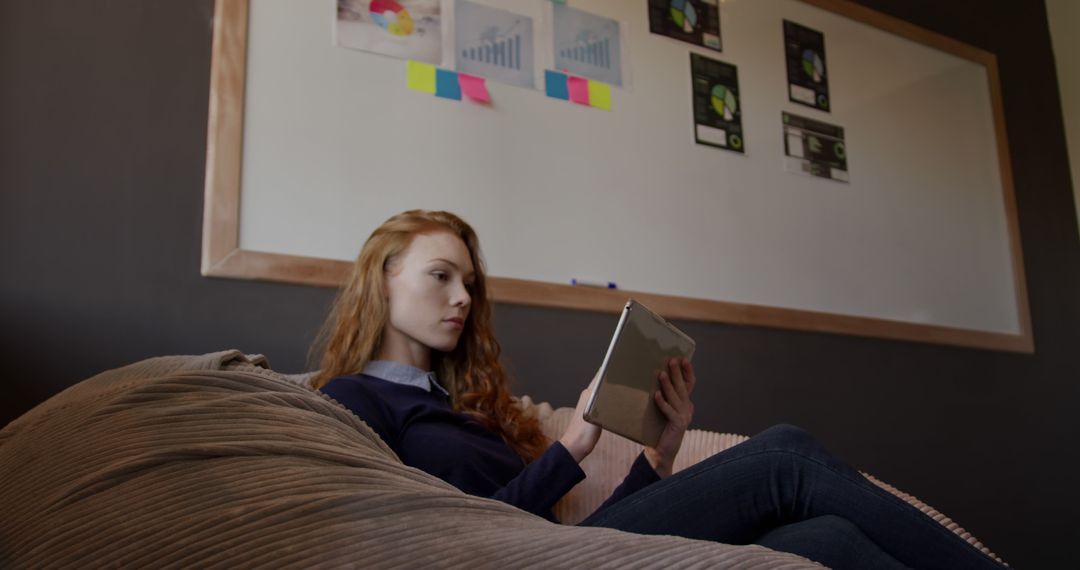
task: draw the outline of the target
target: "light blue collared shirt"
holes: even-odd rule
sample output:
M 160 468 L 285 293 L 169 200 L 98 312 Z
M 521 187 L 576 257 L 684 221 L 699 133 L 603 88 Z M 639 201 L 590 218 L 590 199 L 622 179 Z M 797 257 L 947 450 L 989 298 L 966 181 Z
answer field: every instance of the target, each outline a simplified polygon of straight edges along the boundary
M 424 371 L 409 365 L 393 361 L 378 360 L 369 362 L 361 373 L 389 382 L 416 387 L 430 392 L 432 385 L 445 395 L 449 396 L 448 391 L 439 384 L 433 371 Z

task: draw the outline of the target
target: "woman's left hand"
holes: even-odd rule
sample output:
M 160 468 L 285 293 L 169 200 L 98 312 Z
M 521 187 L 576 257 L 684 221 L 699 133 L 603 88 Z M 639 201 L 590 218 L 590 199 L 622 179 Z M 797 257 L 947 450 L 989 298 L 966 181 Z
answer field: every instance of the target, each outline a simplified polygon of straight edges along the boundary
M 695 373 L 688 359 L 684 358 L 672 358 L 666 362 L 668 370 L 659 373 L 660 389 L 653 395 L 657 405 L 667 418 L 668 422 L 655 447 L 646 447 L 644 451 L 647 460 L 661 478 L 671 476 L 675 457 L 680 449 L 683 438 L 691 422 L 693 414 L 693 406 L 690 396 L 696 383 Z

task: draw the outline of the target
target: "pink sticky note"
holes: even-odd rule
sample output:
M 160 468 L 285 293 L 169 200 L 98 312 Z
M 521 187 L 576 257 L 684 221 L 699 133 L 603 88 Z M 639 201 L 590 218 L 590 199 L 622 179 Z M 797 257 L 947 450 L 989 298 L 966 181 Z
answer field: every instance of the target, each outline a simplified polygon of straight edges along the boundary
M 487 103 L 491 101 L 490 95 L 486 86 L 486 80 L 483 78 L 462 73 L 458 73 L 459 84 L 464 95 L 472 99 L 480 102 Z
M 568 77 L 568 88 L 570 100 L 576 103 L 588 106 L 590 103 L 589 90 L 588 86 L 589 82 L 586 78 L 574 76 Z

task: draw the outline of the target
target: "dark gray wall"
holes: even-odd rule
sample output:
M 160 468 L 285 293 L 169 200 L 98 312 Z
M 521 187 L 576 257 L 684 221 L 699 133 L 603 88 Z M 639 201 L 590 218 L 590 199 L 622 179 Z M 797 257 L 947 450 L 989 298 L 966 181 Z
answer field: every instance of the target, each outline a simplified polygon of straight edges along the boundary
M 59 390 L 95 372 L 153 355 L 206 352 L 233 347 L 266 354 L 278 370 L 303 370 L 306 350 L 332 297 L 332 291 L 283 285 L 206 279 L 198 276 L 212 6 L 211 0 L 65 2 L 56 0 L 0 0 L 0 330 L 6 395 L 0 408 L 1 426 Z M 807 426 L 842 457 L 929 502 L 954 518 L 1017 567 L 1080 567 L 1079 477 L 1080 393 L 1080 253 L 1051 47 L 1042 2 L 899 0 L 862 0 L 864 4 L 999 54 L 1037 349 L 1033 356 L 714 324 L 680 323 L 699 341 L 698 427 L 750 434 L 779 421 Z M 613 316 L 500 305 L 496 309 L 498 331 L 521 393 L 569 406 L 598 363 L 615 320 Z

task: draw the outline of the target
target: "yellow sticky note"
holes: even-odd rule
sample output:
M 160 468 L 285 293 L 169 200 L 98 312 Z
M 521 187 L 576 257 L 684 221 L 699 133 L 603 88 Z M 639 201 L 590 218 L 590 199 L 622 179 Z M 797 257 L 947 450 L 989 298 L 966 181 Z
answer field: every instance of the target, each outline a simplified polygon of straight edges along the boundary
M 408 62 L 408 88 L 414 90 L 432 94 L 436 94 L 436 67 L 433 65 L 410 60 Z
M 590 80 L 588 84 L 589 104 L 594 107 L 607 110 L 611 110 L 611 87 L 607 84 Z

